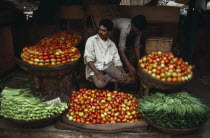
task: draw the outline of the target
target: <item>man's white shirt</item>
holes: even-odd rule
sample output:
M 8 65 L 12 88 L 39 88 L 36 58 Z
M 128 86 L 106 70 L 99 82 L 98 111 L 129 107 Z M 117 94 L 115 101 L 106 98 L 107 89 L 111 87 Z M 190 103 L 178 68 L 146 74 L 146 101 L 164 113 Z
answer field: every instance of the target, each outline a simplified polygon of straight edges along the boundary
M 85 47 L 84 58 L 84 62 L 86 65 L 86 79 L 90 79 L 88 78 L 92 75 L 94 75 L 94 73 L 89 67 L 87 64 L 88 62 L 92 61 L 97 69 L 101 71 L 103 71 L 107 68 L 112 64 L 115 66 L 122 66 L 122 61 L 121 63 L 120 57 L 117 50 L 116 46 L 113 41 L 109 39 L 109 38 L 105 41 L 100 38 L 98 34 L 91 37 L 89 37 L 86 43 Z

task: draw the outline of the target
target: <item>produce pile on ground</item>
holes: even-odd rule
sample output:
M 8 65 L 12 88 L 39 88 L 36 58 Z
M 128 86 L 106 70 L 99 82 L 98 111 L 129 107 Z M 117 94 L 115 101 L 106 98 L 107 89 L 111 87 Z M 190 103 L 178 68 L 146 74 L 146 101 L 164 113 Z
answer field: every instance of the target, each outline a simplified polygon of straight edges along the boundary
M 111 92 L 108 90 L 93 90 L 85 88 L 81 89 L 77 92 L 73 93 L 72 97 L 70 99 L 70 107 L 69 111 L 67 115 L 68 119 L 69 120 L 77 122 L 86 123 L 101 124 L 105 123 L 130 122 L 134 122 L 141 119 L 138 109 L 139 100 L 136 99 L 133 95 L 121 92 L 119 92 L 115 91 Z
M 197 127 L 198 126 L 205 122 L 208 118 L 209 114 L 209 110 L 207 106 L 202 103 L 201 100 L 190 95 L 189 93 L 185 92 L 179 92 L 181 93 L 168 94 L 168 95 L 161 93 L 157 93 L 150 96 L 147 96 L 142 99 L 140 105 L 139 103 L 139 107 L 141 114 L 144 118 L 146 120 L 150 123 L 161 127 L 166 128 L 180 129 Z
M 67 103 L 55 103 L 49 104 L 45 103 L 39 98 L 33 97 L 28 90 L 22 89 L 18 89 L 6 88 L 2 91 L 1 102 L 1 107 L 0 114 L 6 118 L 10 118 L 10 119 L 26 121 L 37 120 L 49 118 L 62 113 L 68 108 Z
M 192 78 L 193 73 L 192 70 L 192 66 L 187 63 L 189 62 L 184 62 L 182 58 L 174 57 L 173 53 L 169 53 L 165 54 L 161 52 L 151 52 L 153 53 L 147 56 L 146 56 L 139 60 L 139 67 L 152 76 L 162 81 L 173 82 L 181 82 L 186 81 Z
M 65 33 L 58 33 L 60 34 L 55 34 L 55 35 L 51 37 L 47 37 L 40 41 L 37 45 L 33 46 L 25 46 L 22 51 L 21 56 L 22 60 L 30 64 L 38 66 L 47 66 L 58 65 L 67 63 L 75 61 L 81 56 L 80 52 L 77 47 L 75 47 L 81 40 L 81 36 L 75 34 Z

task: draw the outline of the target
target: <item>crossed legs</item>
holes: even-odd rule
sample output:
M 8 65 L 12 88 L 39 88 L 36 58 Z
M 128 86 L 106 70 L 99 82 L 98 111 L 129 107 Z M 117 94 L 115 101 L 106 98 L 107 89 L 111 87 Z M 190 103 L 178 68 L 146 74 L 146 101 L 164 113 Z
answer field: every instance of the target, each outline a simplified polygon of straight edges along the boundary
M 123 83 L 123 81 L 126 85 L 127 84 L 131 81 L 130 80 L 127 76 L 126 81 L 127 82 L 124 82 L 122 78 L 122 74 L 120 70 L 116 67 L 113 65 L 110 66 L 106 69 L 103 71 L 106 73 L 105 76 L 105 81 L 103 82 L 98 80 L 97 76 L 95 75 L 92 76 L 92 80 L 97 88 L 104 88 L 112 78 L 115 79 L 121 83 Z

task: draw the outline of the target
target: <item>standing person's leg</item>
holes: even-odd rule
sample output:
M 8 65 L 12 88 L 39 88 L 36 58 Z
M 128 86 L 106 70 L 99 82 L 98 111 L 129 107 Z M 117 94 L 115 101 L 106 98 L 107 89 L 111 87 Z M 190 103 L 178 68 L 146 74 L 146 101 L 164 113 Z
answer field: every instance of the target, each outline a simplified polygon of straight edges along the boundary
M 136 68 L 137 62 L 137 58 L 135 53 L 135 49 L 134 45 L 135 39 L 136 36 L 132 35 L 129 35 L 126 42 L 127 48 L 126 52 L 127 50 L 127 55 L 128 59 L 132 65 Z
M 119 81 L 120 82 L 127 84 L 131 81 L 130 80 L 126 75 L 126 81 L 125 83 L 122 77 L 122 73 L 118 68 L 113 65 L 110 66 L 110 67 L 104 70 L 107 74 L 108 74 L 113 78 Z
M 92 76 L 92 80 L 96 87 L 100 89 L 100 88 L 104 88 L 107 84 L 112 78 L 113 77 L 111 77 L 107 74 L 105 74 L 105 82 L 103 82 L 99 80 L 98 79 L 96 75 L 94 75 Z

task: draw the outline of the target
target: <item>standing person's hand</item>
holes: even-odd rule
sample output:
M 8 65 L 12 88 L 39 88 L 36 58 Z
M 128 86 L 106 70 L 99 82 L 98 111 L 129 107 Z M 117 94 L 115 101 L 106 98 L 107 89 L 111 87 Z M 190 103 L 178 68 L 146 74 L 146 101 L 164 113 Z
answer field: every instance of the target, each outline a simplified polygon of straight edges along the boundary
M 128 68 L 129 72 L 133 78 L 134 77 L 136 76 L 136 70 L 135 69 L 131 64 Z
M 105 76 L 104 74 L 100 73 L 96 74 L 96 75 L 99 81 L 104 82 L 106 81 Z

